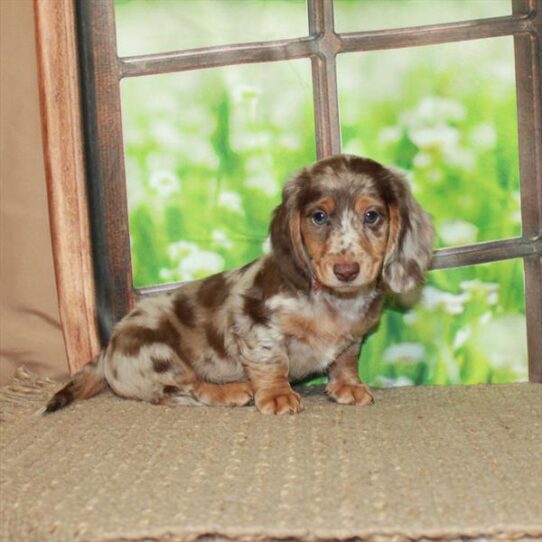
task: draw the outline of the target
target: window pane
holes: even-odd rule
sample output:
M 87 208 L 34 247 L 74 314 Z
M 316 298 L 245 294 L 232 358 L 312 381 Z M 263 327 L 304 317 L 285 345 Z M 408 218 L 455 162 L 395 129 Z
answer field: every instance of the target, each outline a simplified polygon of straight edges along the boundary
M 365 0 L 361 1 L 351 0 L 335 0 L 335 19 L 337 32 L 354 32 L 435 24 L 481 18 L 497 17 L 511 14 L 511 0 Z
M 368 156 L 387 164 L 401 168 L 412 181 L 414 192 L 422 204 L 432 215 L 437 229 L 439 246 L 463 245 L 488 240 L 518 236 L 521 231 L 513 38 L 499 38 L 426 47 L 342 55 L 338 59 L 338 69 L 343 151 Z
M 152 0 L 115 0 L 115 10 L 117 30 L 117 43 L 120 56 L 146 54 L 208 46 L 289 38 L 307 35 L 308 31 L 306 4 L 305 0 Z
M 122 82 L 122 98 L 131 241 L 135 285 L 140 286 L 194 279 L 244 264 L 261 255 L 266 248 L 267 230 L 272 209 L 278 204 L 282 184 L 294 171 L 315 160 L 310 61 L 301 60 L 263 65 L 237 66 L 126 80 Z
M 361 357 L 360 372 L 365 381 L 376 386 L 390 386 L 420 384 L 467 384 L 527 381 L 528 373 L 523 274 L 521 259 L 472 267 L 430 272 L 419 303 L 410 311 L 386 310 L 377 332 L 365 342 Z

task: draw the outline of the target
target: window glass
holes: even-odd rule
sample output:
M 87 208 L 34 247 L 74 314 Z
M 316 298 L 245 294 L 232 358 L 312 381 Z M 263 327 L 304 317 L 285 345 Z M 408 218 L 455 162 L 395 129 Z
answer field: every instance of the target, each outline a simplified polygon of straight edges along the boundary
M 523 275 L 523 267 L 520 259 L 471 267 L 429 272 L 426 285 L 421 291 L 420 300 L 412 310 L 385 310 L 379 328 L 364 344 L 361 357 L 360 373 L 365 382 L 375 386 L 395 386 L 417 384 L 460 384 L 495 383 L 528 380 L 528 372 Z
M 513 38 L 499 38 L 426 47 L 347 54 L 338 57 L 338 77 L 343 151 L 370 157 L 403 170 L 412 183 L 414 193 L 425 208 L 432 214 L 438 234 L 437 242 L 439 247 L 471 244 L 477 242 L 519 236 L 521 231 Z
M 131 243 L 135 286 L 190 280 L 241 265 L 261 255 L 267 248 L 267 232 L 271 211 L 279 202 L 282 184 L 297 170 L 315 160 L 315 146 L 310 61 L 301 60 L 260 65 L 237 66 L 125 80 L 121 84 Z
M 334 0 L 336 32 L 354 32 L 426 25 L 509 15 L 511 14 L 511 0 L 361 0 Z
M 302 60 L 258 65 L 247 65 L 123 80 L 121 87 L 134 281 L 136 287 L 194 279 L 242 265 L 269 249 L 267 234 L 271 211 L 279 203 L 281 185 L 294 171 L 315 160 L 315 150 L 310 61 Z M 425 47 L 338 55 L 337 61 L 343 151 L 367 156 L 404 170 L 420 203 L 434 216 L 438 246 L 452 246 L 517 236 L 521 232 L 513 39 L 508 37 Z M 378 330 L 366 340 L 361 358 L 360 375 L 372 386 L 520 381 L 527 379 L 523 270 L 521 259 L 471 267 L 431 272 L 413 309 L 386 309 Z M 129 55 L 216 44 L 297 36 L 306 33 L 306 5 L 296 0 L 188 0 L 184 2 L 116 0 L 120 55 Z M 509 2 L 464 0 L 459 11 L 457 0 L 353 2 L 335 0 L 338 31 L 355 31 L 509 14 Z M 235 14 L 243 7 L 247 15 L 256 4 L 262 8 L 254 25 Z M 223 12 L 219 22 L 204 10 L 212 6 Z M 270 11 L 285 24 L 262 22 Z M 180 21 L 170 22 L 172 10 L 182 12 Z M 234 27 L 242 19 L 244 28 Z
M 290 38 L 305 36 L 308 32 L 306 0 L 115 0 L 115 11 L 117 31 L 117 45 L 120 56 L 126 56 L 147 54 L 209 46 Z

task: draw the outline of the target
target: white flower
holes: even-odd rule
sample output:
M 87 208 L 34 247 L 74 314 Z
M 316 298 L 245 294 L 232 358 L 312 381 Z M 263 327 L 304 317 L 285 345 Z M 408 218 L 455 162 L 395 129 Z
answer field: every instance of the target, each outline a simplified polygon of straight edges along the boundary
M 239 193 L 225 190 L 221 190 L 218 197 L 218 205 L 227 209 L 231 211 L 239 213 L 244 215 L 244 210 L 242 204 L 242 199 Z
M 466 115 L 466 109 L 462 104 L 454 100 L 446 98 L 428 96 L 428 97 L 423 98 L 419 105 L 418 110 L 421 117 L 428 120 L 437 118 L 455 121 L 460 121 L 465 119 Z
M 517 224 L 521 224 L 522 220 L 522 218 L 521 211 L 515 211 L 510 214 L 510 220 L 515 223 Z
M 140 202 L 148 197 L 147 191 L 143 185 L 143 175 L 138 161 L 127 155 L 125 158 L 126 180 L 130 197 L 129 198 L 129 203 L 131 210 L 137 206 Z
M 453 346 L 454 350 L 461 348 L 467 341 L 470 337 L 472 333 L 472 328 L 470 325 L 466 325 L 466 326 L 458 330 L 456 334 L 454 339 Z
M 168 121 L 162 121 L 156 120 L 149 124 L 150 134 L 157 144 L 162 148 L 170 150 L 177 150 L 183 148 L 183 135 Z
M 454 246 L 470 244 L 476 242 L 478 234 L 478 229 L 474 224 L 460 220 L 450 220 L 442 223 L 439 229 L 439 235 L 447 246 Z
M 147 135 L 139 126 L 134 123 L 129 125 L 125 125 L 123 132 L 123 136 L 126 147 L 132 146 L 137 146 L 144 145 Z
M 446 312 L 453 315 L 461 314 L 464 309 L 464 305 L 471 297 L 467 294 L 462 294 L 458 295 L 448 294 L 446 297 L 443 305 Z
M 408 170 L 392 164 L 388 166 L 391 171 L 404 178 L 407 182 L 412 191 L 416 191 L 417 187 L 414 179 L 414 175 L 412 171 Z
M 342 152 L 346 154 L 352 154 L 360 156 L 363 156 L 367 154 L 366 150 L 362 142 L 358 139 L 351 139 L 343 148 Z
M 425 307 L 431 310 L 437 307 L 441 303 L 443 298 L 446 293 L 434 287 L 430 286 L 425 286 L 422 290 L 422 302 Z
M 497 304 L 499 300 L 499 296 L 497 291 L 493 292 L 488 293 L 487 298 L 487 303 L 490 305 L 495 305 Z
M 411 140 L 421 149 L 435 148 L 446 149 L 451 147 L 455 147 L 458 145 L 460 136 L 459 132 L 456 128 L 443 124 L 430 127 L 426 126 L 411 128 L 408 133 Z
M 249 155 L 246 160 L 245 165 L 245 170 L 249 173 L 254 173 L 259 171 L 263 169 L 271 169 L 273 166 L 273 158 L 270 152 L 260 152 L 260 153 Z
M 431 311 L 437 308 L 442 308 L 449 314 L 455 315 L 463 313 L 464 308 L 464 304 L 470 300 L 471 296 L 469 292 L 464 292 L 460 294 L 452 294 L 448 292 L 445 292 L 431 286 L 425 286 L 422 291 L 422 305 Z
M 278 139 L 278 144 L 285 149 L 294 151 L 299 149 L 301 146 L 301 139 L 298 135 L 292 134 L 284 134 Z
M 232 240 L 227 236 L 225 232 L 216 229 L 212 231 L 211 237 L 214 243 L 219 246 L 227 250 L 231 250 L 234 244 Z
M 210 137 L 216 128 L 217 120 L 216 115 L 212 114 L 209 108 L 194 103 L 188 108 L 184 108 L 182 111 L 182 122 L 186 132 L 189 128 L 191 133 L 195 129 L 200 136 Z M 177 108 L 178 104 L 174 107 Z
M 519 378 L 526 379 L 527 375 L 527 356 L 526 325 L 525 316 L 518 314 L 509 314 L 492 320 L 480 329 L 476 341 L 476 345 L 485 355 L 493 368 L 506 368 L 515 372 Z
M 497 283 L 483 282 L 478 279 L 476 279 L 469 281 L 462 281 L 459 286 L 465 291 L 473 293 L 474 292 L 479 292 L 486 295 L 486 300 L 489 305 L 493 305 L 497 304 L 499 297 L 499 291 L 500 285 Z
M 160 197 L 167 198 L 173 194 L 181 192 L 181 182 L 175 174 L 169 171 L 163 170 L 158 170 L 153 172 L 152 173 L 149 182 L 150 187 L 155 190 Z
M 383 352 L 383 361 L 390 363 L 394 363 L 401 362 L 410 364 L 414 364 L 420 362 L 425 358 L 426 354 L 425 346 L 420 343 L 411 343 L 405 342 L 390 346 Z
M 414 157 L 413 161 L 413 165 L 417 168 L 424 169 L 432 165 L 433 163 L 433 159 L 431 155 L 423 152 L 418 152 Z
M 379 141 L 382 143 L 395 143 L 399 141 L 401 137 L 402 132 L 400 127 L 396 126 L 386 127 L 381 130 L 379 134 Z
M 444 122 L 455 121 L 455 122 L 464 120 L 466 116 L 466 110 L 464 106 L 458 102 L 450 99 L 433 96 L 426 96 L 420 101 L 416 108 L 407 112 L 402 116 L 401 120 L 411 126 L 415 124 L 436 124 Z
M 490 311 L 486 311 L 485 313 L 480 316 L 479 321 L 480 325 L 484 326 L 490 322 L 492 318 L 493 315 L 492 314 Z
M 176 280 L 175 273 L 170 269 L 163 268 L 159 270 L 159 275 L 161 279 L 167 282 L 172 282 Z
M 472 170 L 475 165 L 476 161 L 474 154 L 469 150 L 456 146 L 450 146 L 444 152 L 445 156 L 445 160 L 451 165 L 456 166 L 462 168 L 466 170 Z
M 139 79 L 137 84 L 145 87 L 143 88 L 140 86 L 137 92 L 139 98 L 138 102 L 140 102 L 142 96 L 145 96 L 143 107 L 139 104 L 139 110 L 151 118 L 167 118 L 171 115 L 172 111 L 176 111 L 178 107 L 178 103 L 174 92 L 167 88 L 152 84 L 152 77 L 145 79 Z
M 243 153 L 262 149 L 266 149 L 270 147 L 272 139 L 270 133 L 262 131 L 255 132 L 243 126 L 236 127 L 234 122 L 230 136 L 231 146 L 236 152 Z
M 270 197 L 276 196 L 279 190 L 279 185 L 273 176 L 266 171 L 261 170 L 249 176 L 246 181 L 246 186 L 257 189 L 261 191 L 265 194 Z
M 244 118 L 250 122 L 256 121 L 258 108 L 260 102 L 260 98 L 262 93 L 260 88 L 254 86 L 244 85 L 234 87 L 233 92 L 233 99 L 236 106 L 234 113 L 238 117 Z
M 187 137 L 184 144 L 184 152 L 186 160 L 190 163 L 202 166 L 211 169 L 217 169 L 220 161 L 210 142 L 205 137 Z
M 183 258 L 179 266 L 180 276 L 181 280 L 191 280 L 213 274 L 222 271 L 225 265 L 225 259 L 219 254 L 208 251 L 197 251 Z
M 511 213 L 510 217 L 512 221 L 518 224 L 521 224 L 522 219 L 521 210 L 521 202 L 520 193 L 517 191 L 513 191 L 511 194 L 514 203 L 518 210 Z
M 404 321 L 406 325 L 412 325 L 419 321 L 419 315 L 413 310 L 405 313 L 403 317 L 403 321 Z
M 290 132 L 295 125 L 295 131 L 300 134 L 301 123 L 304 123 L 304 117 L 305 95 L 296 88 L 294 89 L 281 88 L 279 96 L 271 97 L 271 93 L 267 92 L 266 108 L 269 122 L 276 128 L 283 132 L 285 131 L 285 127 L 289 127 Z
M 220 254 L 213 252 L 201 250 L 197 244 L 186 241 L 181 241 L 169 245 L 168 250 L 171 259 L 177 263 L 177 267 L 173 271 L 161 270 L 160 275 L 168 280 L 177 280 L 184 281 L 197 279 L 222 271 L 225 265 L 225 260 Z
M 513 68 L 513 62 L 501 62 L 498 64 L 494 64 L 491 68 L 491 72 L 487 74 L 491 77 L 493 86 L 496 90 L 508 88 L 509 85 L 513 85 L 515 81 L 515 72 Z
M 435 183 L 443 179 L 443 174 L 441 170 L 439 169 L 434 169 L 436 170 L 429 171 L 426 175 L 426 177 L 430 182 Z
M 409 378 L 405 376 L 400 376 L 397 378 L 391 378 L 384 376 L 380 375 L 375 378 L 373 385 L 387 388 L 394 387 L 412 386 L 415 383 Z
M 480 124 L 472 130 L 469 138 L 472 145 L 482 150 L 492 149 L 495 145 L 497 140 L 497 134 L 494 125 L 490 124 Z
M 251 102 L 259 99 L 262 93 L 260 88 L 255 86 L 245 85 L 239 85 L 234 88 L 232 93 L 234 98 L 235 102 L 239 103 L 246 102 Z
M 183 257 L 190 254 L 195 253 L 198 249 L 198 245 L 194 243 L 186 241 L 177 241 L 179 242 L 171 243 L 168 247 L 168 253 L 171 259 L 175 261 L 179 261 Z
M 159 151 L 154 152 L 149 152 L 145 157 L 145 165 L 148 171 L 151 172 L 161 170 L 174 171 L 178 163 L 177 156 L 171 153 L 167 152 Z
M 264 254 L 267 254 L 271 252 L 271 240 L 269 236 L 268 236 L 262 244 L 262 250 Z
M 461 281 L 460 286 L 463 290 L 470 291 L 476 290 L 481 291 L 495 291 L 499 289 L 499 284 L 491 282 L 484 282 L 478 279 L 472 279 L 474 280 Z

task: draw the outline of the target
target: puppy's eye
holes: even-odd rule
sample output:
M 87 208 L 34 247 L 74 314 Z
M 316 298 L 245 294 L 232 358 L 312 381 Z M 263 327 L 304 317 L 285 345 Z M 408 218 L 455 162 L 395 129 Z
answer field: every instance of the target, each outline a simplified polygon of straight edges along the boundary
M 327 224 L 329 220 L 329 216 L 325 211 L 321 210 L 316 210 L 312 215 L 312 219 L 313 223 L 319 226 Z
M 370 210 L 365 212 L 364 217 L 364 222 L 367 224 L 372 225 L 376 224 L 379 220 L 380 219 L 380 215 L 377 211 L 373 210 Z

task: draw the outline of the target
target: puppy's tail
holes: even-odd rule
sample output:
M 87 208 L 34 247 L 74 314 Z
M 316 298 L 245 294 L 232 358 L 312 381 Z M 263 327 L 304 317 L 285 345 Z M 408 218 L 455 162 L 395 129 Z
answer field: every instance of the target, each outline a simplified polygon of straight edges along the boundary
M 104 373 L 104 352 L 102 352 L 73 376 L 69 382 L 57 392 L 53 396 L 46 405 L 42 413 L 47 414 L 54 412 L 67 406 L 78 399 L 87 399 L 92 397 L 104 390 L 107 386 Z

